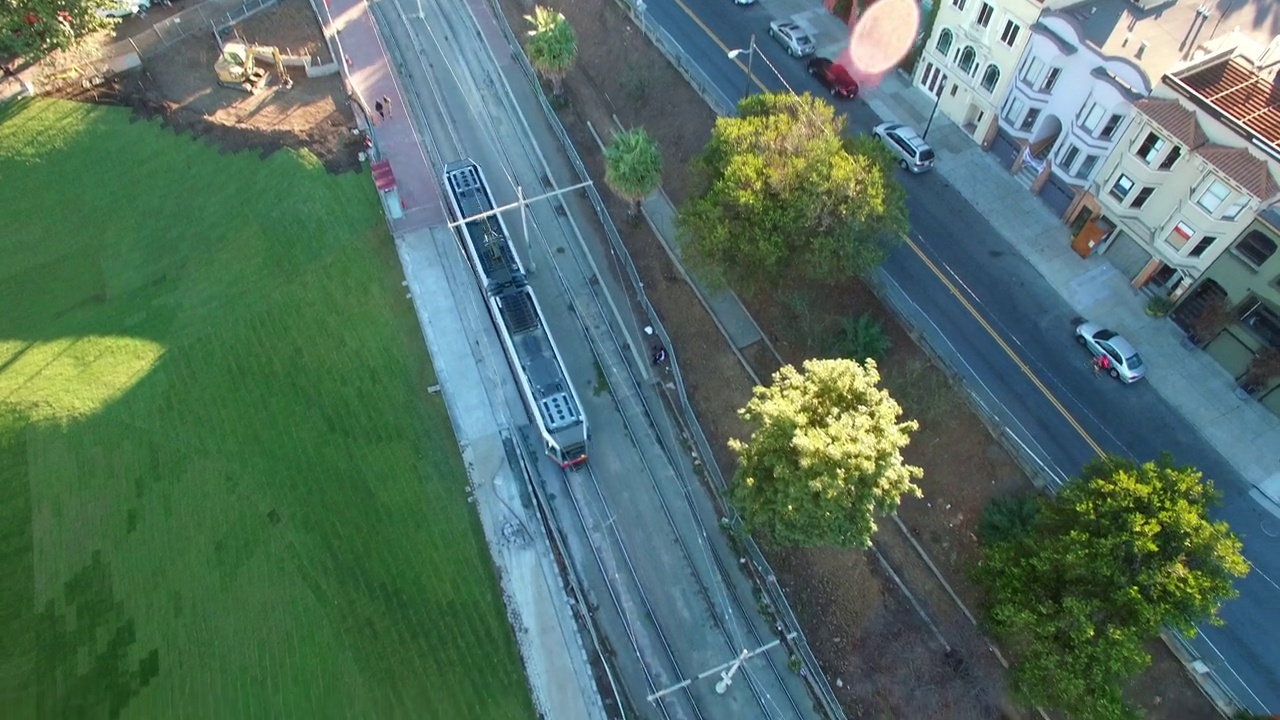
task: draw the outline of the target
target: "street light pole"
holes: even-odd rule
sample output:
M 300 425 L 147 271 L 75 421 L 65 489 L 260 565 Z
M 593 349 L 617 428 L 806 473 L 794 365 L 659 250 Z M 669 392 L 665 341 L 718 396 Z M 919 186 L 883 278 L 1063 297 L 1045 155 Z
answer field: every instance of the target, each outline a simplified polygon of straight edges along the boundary
M 945 80 L 944 80 L 940 87 L 933 107 L 927 123 L 921 136 L 922 141 L 923 140 L 927 139 L 927 135 L 938 110 L 938 108 L 947 84 Z
M 690 678 L 655 692 L 647 697 L 648 702 L 656 703 L 659 699 L 688 687 L 695 682 L 712 676 L 718 673 L 720 677 L 715 686 L 717 694 L 725 694 L 731 685 L 733 677 L 746 661 L 781 645 L 783 639 L 776 639 L 771 642 L 752 651 L 744 650 L 733 659 L 701 673 L 695 678 Z M 785 640 L 793 640 L 796 636 L 795 631 L 785 635 Z
M 529 264 L 529 272 L 532 273 L 536 272 L 536 262 L 533 257 L 533 253 L 527 225 L 527 206 L 523 195 L 522 186 L 517 186 L 517 201 L 520 206 L 523 239 L 525 244 L 527 257 Z
M 735 59 L 744 52 L 748 53 L 748 62 L 746 68 L 746 77 L 744 90 L 742 97 L 744 98 L 749 96 L 753 79 L 752 71 L 754 56 L 756 50 L 755 35 L 751 35 L 749 47 L 746 51 L 739 49 L 730 50 L 727 56 L 731 59 Z
M 732 678 L 740 668 L 745 660 L 750 657 L 750 652 L 744 648 L 738 657 L 733 662 L 729 669 L 721 672 L 721 679 L 716 683 L 715 688 L 716 693 L 721 695 L 725 694 L 732 683 Z

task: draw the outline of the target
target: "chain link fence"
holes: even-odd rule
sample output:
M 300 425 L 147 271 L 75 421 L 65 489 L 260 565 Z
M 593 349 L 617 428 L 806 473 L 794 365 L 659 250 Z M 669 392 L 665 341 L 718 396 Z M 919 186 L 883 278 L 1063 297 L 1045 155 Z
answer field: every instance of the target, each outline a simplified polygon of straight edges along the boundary
M 252 15 L 276 4 L 280 0 L 206 0 L 196 5 L 158 22 L 145 31 L 129 38 L 103 47 L 102 58 L 107 60 L 133 53 L 141 59 L 159 53 L 173 44 L 201 31 L 214 33 L 241 21 Z
M 736 104 L 731 100 L 712 83 L 705 73 L 683 50 L 677 41 L 659 25 L 649 20 L 645 13 L 645 0 L 635 0 L 634 4 L 626 0 L 615 0 L 616 3 L 664 56 L 682 75 L 686 80 L 704 99 L 718 116 L 728 116 L 736 114 Z
M 99 37 L 91 38 L 71 49 L 57 54 L 49 60 L 35 83 L 43 88 L 57 88 L 72 82 L 79 82 L 86 88 L 101 84 L 104 78 L 136 68 L 147 58 L 156 56 L 171 46 L 197 33 L 211 33 L 221 45 L 228 29 L 256 14 L 278 4 L 280 0 L 205 0 L 200 3 L 156 23 L 142 32 L 123 40 L 104 43 Z M 313 56 L 293 55 L 291 47 L 280 48 L 284 65 L 304 70 L 307 77 L 318 77 L 337 73 L 342 67 L 335 61 L 334 44 L 321 19 L 321 29 L 326 42 L 327 59 L 323 51 Z M 310 0 L 314 10 L 316 0 Z

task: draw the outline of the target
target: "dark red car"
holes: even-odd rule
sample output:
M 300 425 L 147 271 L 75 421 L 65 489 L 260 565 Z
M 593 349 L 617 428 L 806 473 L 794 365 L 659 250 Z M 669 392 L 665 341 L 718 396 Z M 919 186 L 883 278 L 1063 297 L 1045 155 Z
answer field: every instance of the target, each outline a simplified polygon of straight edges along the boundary
M 808 73 L 816 78 L 832 95 L 851 99 L 857 96 L 859 86 L 844 67 L 827 58 L 815 57 L 808 62 L 807 67 Z

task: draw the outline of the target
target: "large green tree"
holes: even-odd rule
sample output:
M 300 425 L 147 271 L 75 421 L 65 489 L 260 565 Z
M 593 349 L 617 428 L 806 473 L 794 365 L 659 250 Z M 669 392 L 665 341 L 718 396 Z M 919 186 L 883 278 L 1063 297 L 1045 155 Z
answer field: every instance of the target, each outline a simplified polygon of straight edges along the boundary
M 89 33 L 115 25 L 117 21 L 99 14 L 98 10 L 120 6 L 115 0 L 0 0 L 0 62 L 7 62 L 20 56 L 28 62 L 34 62 L 53 51 L 70 48 Z
M 577 57 L 576 34 L 562 13 L 543 6 L 537 5 L 532 15 L 526 15 L 525 19 L 534 27 L 527 33 L 530 37 L 526 46 L 528 57 L 535 70 L 551 81 L 553 88 L 553 95 L 561 96 L 563 79 Z
M 996 537 L 983 536 L 983 556 L 975 574 L 986 595 L 986 618 L 993 633 L 1007 643 L 1014 657 L 1012 684 L 1026 702 L 1062 709 L 1078 717 L 1119 718 L 1132 714 L 1122 699 L 1122 688 L 1151 662 L 1142 647 L 1166 625 L 1191 634 L 1199 621 L 1214 620 L 1222 602 L 1234 596 L 1233 581 L 1248 572 L 1239 541 L 1224 523 L 1210 520 L 1207 509 L 1219 500 L 1214 488 L 1195 468 L 1176 466 L 1169 456 L 1144 464 L 1112 456 L 1091 463 L 1053 498 L 1042 500 L 1033 518 L 1012 523 L 984 523 L 984 528 L 1003 527 Z
M 845 122 L 824 99 L 787 93 L 753 95 L 739 102 L 737 117 L 718 118 L 710 140 L 695 164 L 703 183 L 698 192 L 681 210 L 677 219 L 682 242 L 694 262 L 737 283 L 775 285 L 798 269 L 813 279 L 830 280 L 866 272 L 883 261 L 888 245 L 908 229 L 904 190 L 894 175 L 892 159 L 880 144 L 867 136 L 844 137 Z
M 748 441 L 730 440 L 730 446 L 740 460 L 731 490 L 732 499 L 751 531 L 763 530 L 772 542 L 785 546 L 821 546 L 866 547 L 876 528 L 875 517 L 894 512 L 904 493 L 921 494 L 913 480 L 923 475 L 919 468 L 905 464 L 901 452 L 918 426 L 914 421 L 900 421 L 901 406 L 881 387 L 875 361 L 807 360 L 801 372 L 788 365 L 773 375 L 771 386 L 754 388 L 753 397 L 738 414 L 755 427 Z
M 632 203 L 631 216 L 638 214 L 641 201 L 656 190 L 661 181 L 662 161 L 658 145 L 642 127 L 615 133 L 605 152 L 606 175 L 605 182 L 615 193 Z

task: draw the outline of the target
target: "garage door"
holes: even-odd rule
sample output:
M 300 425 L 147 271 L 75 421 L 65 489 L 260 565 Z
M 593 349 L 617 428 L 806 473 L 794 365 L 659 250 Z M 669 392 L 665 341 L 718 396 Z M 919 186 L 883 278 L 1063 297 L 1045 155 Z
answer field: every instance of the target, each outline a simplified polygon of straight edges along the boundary
M 1116 237 L 1104 254 L 1104 257 L 1128 279 L 1136 277 L 1139 273 L 1152 258 L 1151 254 L 1144 249 L 1130 236 L 1122 230 L 1116 229 Z
M 1262 397 L 1261 404 L 1275 414 L 1280 416 L 1280 387 L 1276 387 Z
M 1241 375 L 1248 366 L 1254 354 L 1246 343 L 1237 337 L 1232 330 L 1228 329 L 1222 333 L 1205 348 L 1209 355 L 1215 359 L 1220 365 L 1233 375 Z
M 1051 172 L 1040 194 L 1043 201 L 1061 218 L 1075 199 L 1075 188 Z
M 1018 145 L 1016 139 L 1009 135 L 1001 128 L 997 133 L 993 141 L 990 152 L 996 156 L 1000 161 L 1003 167 L 1007 168 L 1011 168 L 1018 153 Z

